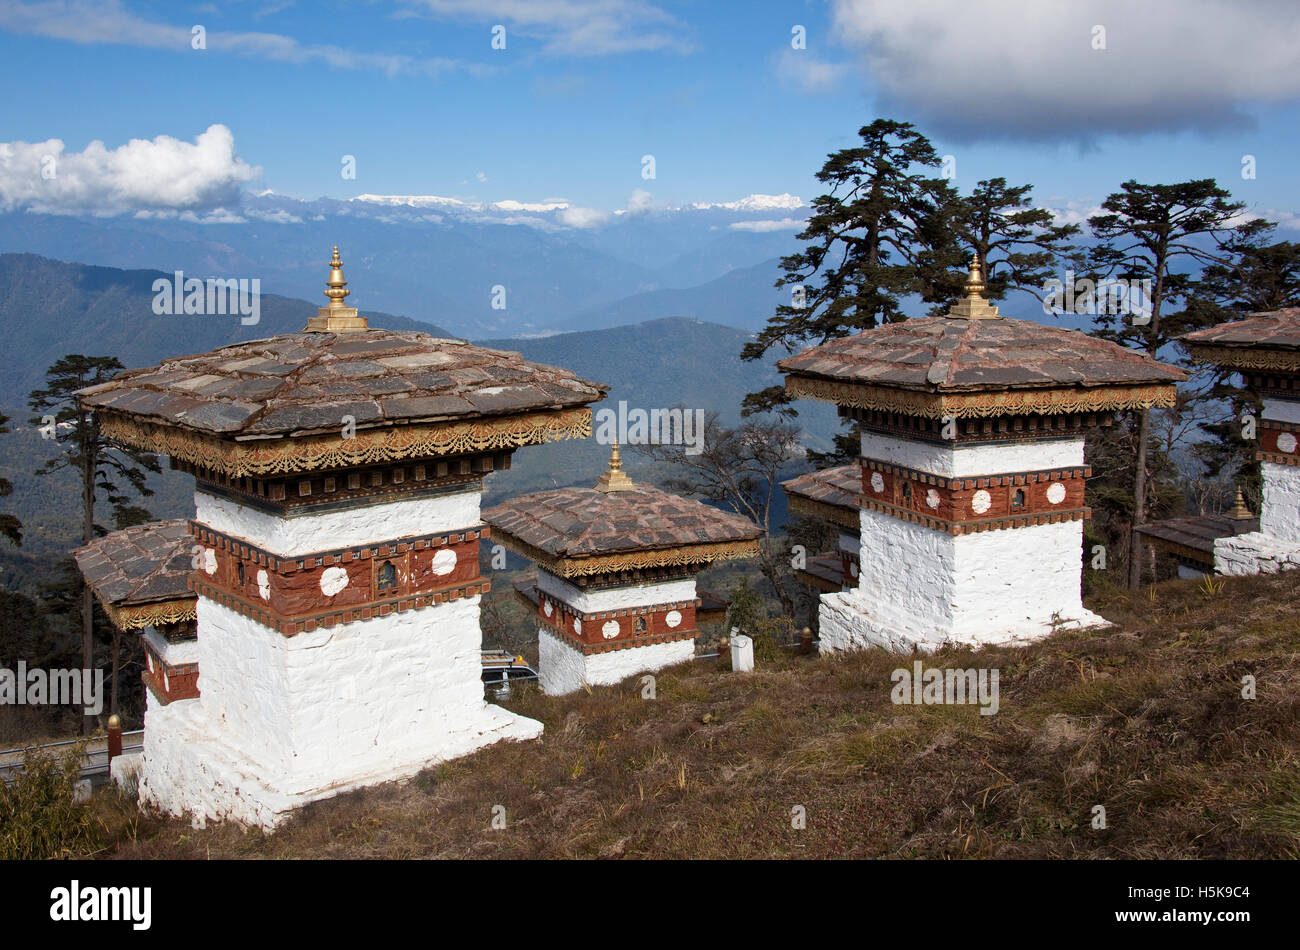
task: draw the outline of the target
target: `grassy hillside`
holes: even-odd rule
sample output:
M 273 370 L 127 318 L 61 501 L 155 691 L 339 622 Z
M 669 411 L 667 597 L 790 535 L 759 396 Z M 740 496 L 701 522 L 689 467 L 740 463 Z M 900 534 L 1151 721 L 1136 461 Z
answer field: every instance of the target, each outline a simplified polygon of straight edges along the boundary
M 1300 573 L 1228 580 L 1215 592 L 1188 581 L 1170 582 L 1135 598 L 1114 592 L 1088 604 L 1119 624 L 1109 631 L 1057 635 L 1030 647 L 945 651 L 924 661 L 928 667 L 1000 669 L 1000 710 L 982 717 L 977 706 L 892 705 L 890 671 L 913 662 L 875 649 L 836 659 L 778 655 L 749 675 L 733 674 L 706 659 L 659 674 L 656 700 L 642 700 L 636 680 L 557 699 L 522 691 L 508 707 L 545 722 L 545 735 L 537 742 L 500 745 L 428 770 L 407 784 L 390 784 L 310 806 L 273 837 L 222 826 L 195 832 L 179 821 L 138 820 L 133 802 L 106 788 L 97 793 L 95 807 L 107 830 L 107 853 L 119 858 L 360 857 L 554 858 L 559 857 L 755 858 L 760 857 L 1233 858 L 1300 857 L 1300 675 L 1295 667 L 1300 641 L 1294 611 Z M 506 807 L 507 830 L 489 829 L 493 804 Z M 1257 699 L 1242 699 L 1242 677 L 1255 676 Z M 1095 805 L 1106 808 L 1106 829 L 1091 827 Z M 793 807 L 806 810 L 806 829 L 792 828 Z

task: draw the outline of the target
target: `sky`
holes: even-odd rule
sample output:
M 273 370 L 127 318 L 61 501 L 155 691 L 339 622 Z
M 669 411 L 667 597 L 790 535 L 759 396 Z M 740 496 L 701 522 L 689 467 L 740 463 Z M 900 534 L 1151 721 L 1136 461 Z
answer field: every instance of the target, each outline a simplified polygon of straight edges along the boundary
M 1291 171 L 1300 133 L 1300 5 L 1286 0 L 1038 0 L 1034 2 L 931 0 L 713 0 L 477 0 L 158 2 L 143 0 L 0 0 L 0 51 L 6 99 L 0 119 L 0 208 L 121 215 L 141 208 L 216 207 L 241 188 L 296 196 L 439 195 L 474 201 L 562 201 L 607 213 L 637 201 L 669 206 L 789 193 L 807 201 L 821 191 L 814 177 L 828 153 L 855 144 L 857 128 L 881 116 L 912 122 L 949 156 L 961 191 L 994 174 L 1035 186 L 1034 199 L 1068 219 L 1084 218 L 1125 179 L 1160 183 L 1213 176 L 1251 209 L 1293 230 L 1300 225 L 1300 189 Z M 42 160 L 53 154 L 61 171 L 56 191 L 38 181 Z

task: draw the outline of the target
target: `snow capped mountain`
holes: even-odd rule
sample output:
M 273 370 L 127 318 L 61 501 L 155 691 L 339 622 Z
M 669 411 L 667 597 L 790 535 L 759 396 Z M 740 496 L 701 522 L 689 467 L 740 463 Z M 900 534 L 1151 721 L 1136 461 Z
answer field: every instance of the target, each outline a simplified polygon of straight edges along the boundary
M 736 211 L 757 211 L 792 210 L 804 207 L 803 201 L 799 197 L 786 193 L 778 195 L 752 194 L 736 201 L 712 203 L 695 203 L 690 206 L 694 210 L 721 209 Z

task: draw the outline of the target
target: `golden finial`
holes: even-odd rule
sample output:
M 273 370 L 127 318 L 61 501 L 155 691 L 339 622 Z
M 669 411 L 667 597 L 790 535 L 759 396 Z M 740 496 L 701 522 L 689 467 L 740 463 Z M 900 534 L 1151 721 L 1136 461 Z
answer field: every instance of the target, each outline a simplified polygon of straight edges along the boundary
M 612 492 L 632 490 L 637 487 L 621 469 L 621 457 L 618 444 L 616 441 L 612 447 L 611 455 L 608 469 L 600 477 L 595 486 L 596 490 L 604 492 Z
M 365 331 L 369 328 L 366 319 L 359 316 L 356 308 L 347 307 L 344 302 L 350 294 L 342 271 L 343 263 L 340 257 L 338 246 L 334 246 L 332 257 L 329 263 L 330 270 L 327 282 L 327 290 L 322 293 L 330 300 L 327 306 L 319 308 L 317 316 L 309 319 L 305 332 L 323 332 L 340 333 Z
M 1231 519 L 1237 520 L 1241 520 L 1253 518 L 1254 516 L 1245 503 L 1242 490 L 1239 486 L 1236 491 L 1236 499 L 1232 508 L 1227 512 L 1226 516 Z
M 977 250 L 972 259 L 965 286 L 965 296 L 951 307 L 947 315 L 951 318 L 972 319 L 1000 319 L 1001 315 L 995 306 L 985 299 L 983 295 L 986 287 L 982 277 L 981 259 Z

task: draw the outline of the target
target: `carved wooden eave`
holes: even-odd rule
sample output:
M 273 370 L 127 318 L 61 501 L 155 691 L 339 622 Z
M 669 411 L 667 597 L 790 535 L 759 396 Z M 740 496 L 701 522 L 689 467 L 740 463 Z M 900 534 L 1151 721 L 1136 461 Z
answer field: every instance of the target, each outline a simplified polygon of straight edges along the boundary
M 158 627 L 197 619 L 196 607 L 197 597 L 190 597 L 145 604 L 117 605 L 106 602 L 96 591 L 96 596 L 111 621 L 118 629 L 126 631 L 143 629 L 147 627 Z
M 354 436 L 346 439 L 338 431 L 281 438 L 225 439 L 177 426 L 156 423 L 109 409 L 99 409 L 100 430 L 105 437 L 125 445 L 165 455 L 232 477 L 243 477 L 288 474 L 530 446 L 558 440 L 588 438 L 591 434 L 591 409 L 583 407 L 468 420 L 421 423 L 357 430 Z
M 791 512 L 823 520 L 849 530 L 856 535 L 861 529 L 860 512 L 856 507 L 846 507 L 812 499 L 787 491 L 788 508 Z
M 494 527 L 494 537 L 509 550 L 528 559 L 555 576 L 570 578 L 670 567 L 695 568 L 714 561 L 749 558 L 759 554 L 759 545 L 756 539 L 607 553 L 583 557 L 563 557 L 549 554 L 513 536 L 499 527 Z
M 792 374 L 786 378 L 786 389 L 792 396 L 816 399 L 844 407 L 872 411 L 889 412 L 931 419 L 965 419 L 1027 414 L 1060 415 L 1171 407 L 1175 405 L 1177 390 L 1173 383 L 1119 386 L 1026 388 L 959 392 L 941 392 L 901 389 Z
M 1198 363 L 1218 365 L 1226 369 L 1252 371 L 1271 371 L 1288 374 L 1300 374 L 1300 350 L 1290 349 L 1272 349 L 1262 346 L 1236 346 L 1203 344 L 1187 341 L 1182 341 L 1192 360 Z

